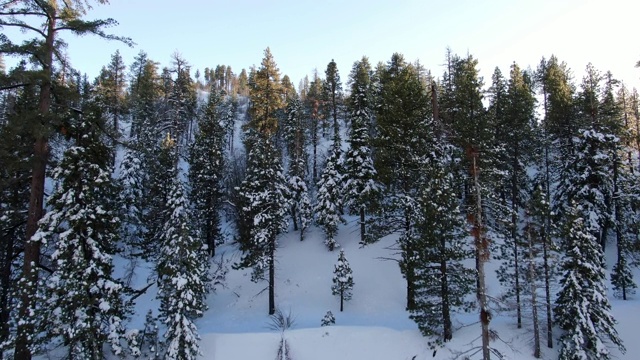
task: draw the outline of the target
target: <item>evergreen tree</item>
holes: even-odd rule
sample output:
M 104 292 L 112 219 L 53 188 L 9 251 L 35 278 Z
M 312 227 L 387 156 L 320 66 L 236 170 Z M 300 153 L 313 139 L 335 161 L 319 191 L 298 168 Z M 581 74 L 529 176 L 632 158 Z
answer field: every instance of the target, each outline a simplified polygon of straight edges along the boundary
M 607 298 L 603 257 L 603 253 L 597 239 L 590 228 L 594 224 L 589 224 L 588 217 L 591 209 L 579 203 L 573 203 L 567 214 L 563 234 L 565 245 L 567 251 L 561 266 L 563 273 L 554 311 L 557 324 L 564 332 L 560 338 L 561 347 L 558 359 L 611 359 L 611 354 L 605 343 L 610 342 L 616 345 L 621 352 L 626 352 L 615 328 L 615 320 L 611 314 L 611 307 Z
M 67 349 L 67 357 L 93 359 L 103 358 L 103 345 L 109 341 L 116 356 L 121 353 L 120 340 L 122 333 L 122 322 L 126 314 L 126 306 L 123 300 L 123 285 L 113 277 L 114 266 L 112 258 L 115 254 L 120 222 L 117 212 L 117 189 L 111 177 L 110 165 L 111 157 L 110 151 L 103 143 L 99 135 L 101 116 L 98 109 L 85 109 L 85 118 L 71 130 L 76 138 L 76 144 L 67 150 L 59 166 L 52 172 L 56 187 L 48 202 L 52 209 L 41 219 L 39 231 L 31 239 L 42 244 L 52 243 L 55 247 L 51 258 L 56 267 L 52 276 L 48 279 L 42 300 L 46 318 L 48 336 L 61 338 Z
M 465 245 L 465 221 L 462 214 L 456 188 L 459 186 L 454 169 L 458 160 L 454 146 L 441 144 L 437 147 L 430 162 L 424 166 L 423 173 L 427 174 L 421 183 L 422 187 L 418 201 L 419 208 L 414 237 L 417 237 L 415 277 L 416 305 L 410 312 L 410 316 L 417 324 L 423 335 L 437 337 L 429 343 L 432 348 L 452 339 L 453 333 L 452 315 L 457 310 L 468 310 L 471 305 L 463 299 L 472 292 L 474 283 L 474 271 L 464 266 L 463 261 L 473 256 L 472 248 Z
M 277 245 L 277 236 L 287 229 L 286 215 L 289 207 L 287 199 L 290 197 L 282 169 L 276 150 L 269 139 L 264 139 L 254 133 L 254 139 L 248 157 L 247 172 L 240 188 L 240 195 L 243 199 L 242 216 L 246 218 L 246 222 L 249 226 L 249 238 L 243 249 L 245 253 L 240 263 L 236 264 L 236 267 L 245 268 L 249 267 L 253 268 L 252 281 L 258 281 L 264 279 L 264 272 L 268 270 L 269 296 L 269 315 L 275 314 L 275 252 Z
M 337 262 L 334 266 L 334 272 L 332 290 L 332 294 L 340 296 L 340 310 L 342 313 L 344 306 L 344 301 L 350 300 L 352 296 L 351 290 L 352 291 L 354 284 L 352 270 L 346 258 L 343 250 L 341 250 Z
M 222 116 L 221 95 L 212 90 L 199 123 L 199 131 L 190 150 L 190 157 L 189 178 L 191 182 L 191 201 L 198 214 L 196 223 L 203 237 L 209 253 L 211 256 L 215 255 L 216 244 L 222 242 L 220 211 L 222 206 L 223 186 L 222 180 L 225 164 L 224 160 L 225 134 L 221 121 Z
M 377 174 L 373 164 L 369 134 L 369 125 L 371 121 L 370 81 L 369 77 L 370 67 L 368 60 L 365 56 L 361 61 L 354 64 L 350 77 L 351 87 L 351 94 L 349 104 L 350 112 L 351 128 L 349 141 L 350 147 L 345 156 L 345 176 L 344 180 L 346 193 L 345 198 L 347 204 L 352 212 L 360 215 L 360 243 L 365 244 L 371 242 L 366 233 L 365 222 L 366 209 L 373 209 L 378 202 L 382 192 L 381 186 L 376 182 Z
M 130 148 L 125 151 L 120 167 L 119 182 L 122 190 L 120 191 L 119 196 L 122 224 L 121 239 L 129 248 L 126 255 L 133 255 L 133 249 L 138 250 L 135 252 L 143 252 L 142 244 L 144 233 L 144 228 L 143 224 L 144 214 L 144 190 L 146 181 L 141 162 L 140 155 L 137 150 Z
M 373 140 L 374 150 L 374 165 L 378 175 L 378 180 L 386 189 L 385 197 L 388 199 L 382 210 L 388 214 L 389 233 L 398 231 L 401 235 L 398 241 L 402 253 L 401 270 L 407 282 L 407 309 L 413 309 L 415 305 L 414 273 L 416 256 L 414 246 L 416 239 L 411 236 L 411 229 L 415 225 L 411 220 L 415 218 L 418 171 L 418 159 L 423 158 L 432 148 L 431 139 L 426 121 L 429 111 L 427 93 L 415 68 L 406 62 L 401 54 L 395 53 L 387 64 L 379 69 L 379 80 L 378 97 L 376 105 L 376 136 Z
M 309 83 L 309 88 L 305 95 L 304 100 L 305 113 L 308 119 L 309 134 L 309 138 L 312 148 L 311 173 L 313 182 L 318 181 L 318 158 L 319 134 L 320 126 L 324 120 L 324 110 L 325 104 L 322 96 L 323 80 L 319 78 L 317 72 L 315 72 L 313 80 Z
M 111 56 L 111 60 L 107 66 L 102 68 L 101 72 L 97 80 L 96 89 L 99 99 L 106 111 L 106 116 L 110 119 L 112 124 L 111 128 L 113 139 L 112 145 L 115 149 L 116 142 L 120 136 L 120 126 L 119 124 L 121 116 L 125 114 L 127 110 L 125 87 L 126 85 L 126 67 L 119 51 L 117 51 Z
M 261 63 L 261 67 L 256 71 L 251 84 L 250 98 L 252 103 L 250 108 L 251 122 L 251 126 L 260 134 L 268 136 L 275 135 L 278 129 L 278 120 L 276 116 L 278 110 L 284 107 L 282 95 L 283 91 L 280 79 L 280 74 L 269 48 L 264 51 L 264 57 Z
M 172 162 L 170 166 L 164 169 L 168 174 L 169 183 L 167 201 L 164 209 L 167 221 L 164 225 L 158 239 L 160 250 L 156 265 L 156 269 L 158 276 L 158 297 L 161 303 L 160 316 L 167 329 L 164 337 L 166 344 L 166 352 L 165 357 L 169 359 L 196 359 L 199 354 L 199 337 L 196 326 L 193 322 L 195 318 L 201 317 L 206 308 L 205 299 L 208 291 L 207 284 L 209 277 L 209 265 L 202 241 L 194 236 L 194 232 L 191 226 L 192 220 L 184 190 L 175 166 Z M 163 144 L 162 151 L 171 153 L 167 156 L 177 161 L 174 139 L 169 138 Z
M 522 327 L 522 281 L 527 271 L 527 265 L 525 261 L 528 247 L 520 229 L 520 210 L 524 207 L 526 190 L 528 183 L 527 168 L 530 164 L 531 144 L 530 140 L 533 134 L 535 102 L 528 75 L 520 70 L 515 62 L 511 67 L 510 77 L 507 88 L 504 111 L 505 116 L 502 137 L 497 141 L 504 146 L 504 173 L 506 177 L 505 202 L 509 204 L 510 218 L 507 227 L 509 231 L 501 248 L 503 263 L 498 272 L 498 276 L 504 287 L 508 289 L 506 297 L 515 299 L 517 322 L 518 329 Z
M 197 100 L 195 87 L 192 79 L 190 75 L 190 67 L 186 61 L 179 53 L 174 53 L 172 57 L 172 63 L 173 67 L 171 71 L 176 73 L 175 79 L 168 79 L 171 85 L 168 92 L 167 105 L 168 107 L 165 122 L 161 130 L 161 133 L 169 132 L 173 137 L 182 142 L 186 143 L 190 140 L 192 124 L 196 114 Z
M 323 228 L 326 237 L 325 244 L 331 252 L 336 246 L 335 236 L 336 236 L 339 224 L 345 222 L 342 216 L 343 204 L 342 196 L 343 184 L 343 176 L 340 172 L 341 162 L 341 152 L 338 138 L 334 138 L 333 144 L 329 151 L 329 155 L 326 161 L 325 167 L 318 185 L 316 205 L 314 211 L 316 214 L 316 223 Z
M 158 118 L 157 111 L 161 95 L 160 78 L 158 72 L 158 64 L 149 59 L 146 53 L 140 52 L 134 59 L 134 61 L 130 68 L 129 98 L 129 102 L 131 117 L 131 130 L 129 136 L 132 139 L 139 139 L 143 149 L 151 148 L 159 136 L 164 136 L 165 134 L 159 131 L 156 125 Z
M 342 84 L 340 80 L 340 76 L 335 62 L 332 58 L 325 71 L 325 79 L 323 92 L 327 106 L 326 110 L 328 110 L 329 115 L 327 119 L 330 117 L 333 121 L 333 130 L 334 134 L 339 133 L 338 113 L 342 100 Z
M 16 285 L 20 272 L 15 256 L 24 245 L 24 225 L 27 215 L 28 202 L 31 147 L 32 137 L 29 129 L 33 121 L 37 121 L 37 94 L 33 86 L 26 86 L 17 93 L 13 105 L 6 109 L 6 123 L 0 125 L 0 161 L 3 165 L 0 171 L 0 356 L 12 346 L 11 339 L 16 320 L 18 302 Z
M 28 241 L 38 229 L 38 222 L 43 216 L 43 201 L 50 133 L 55 117 L 51 111 L 54 75 L 54 55 L 65 43 L 57 36 L 66 31 L 72 31 L 77 35 L 94 34 L 104 38 L 121 40 L 128 44 L 132 44 L 130 39 L 116 37 L 105 33 L 104 28 L 117 23 L 112 19 L 87 21 L 82 18 L 91 7 L 90 1 L 51 1 L 46 4 L 33 0 L 3 4 L 3 12 L 0 16 L 0 27 L 16 27 L 27 33 L 27 40 L 20 44 L 13 43 L 8 36 L 4 37 L 1 46 L 3 53 L 32 59 L 33 54 L 38 54 L 39 88 L 39 100 L 38 109 L 41 115 L 41 125 L 34 133 L 34 160 L 32 164 L 32 181 L 30 189 L 30 198 L 25 236 L 23 277 L 24 279 L 21 297 L 20 316 L 25 318 L 34 308 L 34 296 L 38 280 L 37 266 L 40 260 L 40 242 Z M 30 342 L 33 337 L 33 324 L 23 321 L 18 329 L 15 351 L 15 358 L 22 360 L 31 359 Z M 42 19 L 42 24 L 34 24 L 31 19 Z M 24 34 L 19 36 L 20 42 L 25 38 Z M 98 0 L 97 3 L 105 3 L 105 0 Z
M 297 231 L 300 227 L 300 236 L 301 242 L 304 238 L 304 234 L 312 219 L 312 210 L 307 183 L 306 184 L 307 172 L 307 160 L 306 145 L 307 141 L 306 137 L 304 120 L 301 103 L 295 94 L 289 101 L 286 110 L 286 120 L 284 124 L 284 136 L 287 152 L 289 156 L 289 191 L 292 197 L 291 202 L 291 215 L 293 220 L 294 228 Z

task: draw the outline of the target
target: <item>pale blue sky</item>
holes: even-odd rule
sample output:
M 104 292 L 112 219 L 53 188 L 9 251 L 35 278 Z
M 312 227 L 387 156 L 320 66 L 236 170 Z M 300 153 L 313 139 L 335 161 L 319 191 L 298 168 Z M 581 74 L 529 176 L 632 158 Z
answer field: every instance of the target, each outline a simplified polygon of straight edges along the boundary
M 69 56 L 74 66 L 94 77 L 116 49 L 120 49 L 126 63 L 130 64 L 137 53 L 142 49 L 155 61 L 168 66 L 172 52 L 178 51 L 196 70 L 223 64 L 231 65 L 235 73 L 254 64 L 259 65 L 265 48 L 269 45 L 282 74 L 288 74 L 297 88 L 299 80 L 317 68 L 322 75 L 329 60 L 335 59 L 344 83 L 354 61 L 367 54 L 372 64 L 388 60 L 394 52 L 401 52 L 409 62 L 417 59 L 437 76 L 442 74 L 446 46 L 461 55 L 470 53 L 477 58 L 486 83 L 497 65 L 507 77 L 510 65 L 514 60 L 524 68 L 530 65 L 535 67 L 541 58 L 555 54 L 570 66 L 579 85 L 586 63 L 591 62 L 601 71 L 610 70 L 630 87 L 640 85 L 640 70 L 633 67 L 640 58 L 640 42 L 636 41 L 636 20 L 640 7 L 632 0 L 585 1 L 575 0 L 544 0 L 528 1 L 506 0 L 479 1 L 463 0 L 371 0 L 367 1 L 245 0 L 212 1 L 202 0 L 110 0 L 110 5 L 96 5 L 86 18 L 112 17 L 121 24 L 111 29 L 112 33 L 131 37 L 137 44 L 132 50 L 116 42 L 107 42 L 88 36 L 80 39 L 66 33 Z

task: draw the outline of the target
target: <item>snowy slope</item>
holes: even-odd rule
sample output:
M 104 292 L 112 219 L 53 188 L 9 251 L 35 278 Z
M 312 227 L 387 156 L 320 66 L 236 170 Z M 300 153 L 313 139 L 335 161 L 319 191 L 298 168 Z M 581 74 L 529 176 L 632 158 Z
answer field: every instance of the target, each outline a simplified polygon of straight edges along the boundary
M 359 248 L 355 218 L 350 218 L 350 223 L 341 228 L 337 238 L 345 252 L 353 270 L 355 283 L 352 300 L 346 303 L 344 312 L 339 312 L 339 298 L 331 295 L 332 270 L 339 251 L 329 252 L 323 243 L 322 230 L 313 226 L 304 242 L 298 240 L 297 232 L 292 231 L 281 236 L 277 252 L 276 289 L 276 305 L 286 313 L 290 312 L 295 319 L 295 327 L 284 332 L 294 360 L 342 359 L 359 360 L 416 359 L 450 359 L 457 355 L 480 345 L 480 330 L 476 312 L 456 315 L 454 323 L 457 328 L 453 341 L 434 354 L 405 310 L 406 284 L 395 261 L 398 256 L 393 248 L 395 238 L 391 236 L 365 248 Z M 236 360 L 275 359 L 281 333 L 268 329 L 268 323 L 266 282 L 257 284 L 250 281 L 250 270 L 229 270 L 226 287 L 217 289 L 208 299 L 209 309 L 203 318 L 196 322 L 202 337 L 201 343 L 203 359 Z M 532 336 L 528 329 L 516 329 L 514 318 L 508 314 L 496 314 L 491 324 L 499 337 L 492 344 L 509 359 L 532 359 Z M 613 351 L 614 359 L 635 359 L 640 347 L 635 340 L 635 330 L 640 322 L 640 303 L 634 299 L 626 302 L 613 300 L 614 314 L 620 323 L 618 328 L 628 350 L 626 356 Z M 219 250 L 227 261 L 237 261 L 241 255 L 233 245 L 225 245 Z M 320 327 L 320 321 L 328 309 L 336 316 L 336 326 Z M 556 350 L 543 347 L 543 359 L 556 359 Z M 489 285 L 496 296 L 500 290 L 497 281 L 490 273 Z M 490 267 L 498 267 L 495 259 Z

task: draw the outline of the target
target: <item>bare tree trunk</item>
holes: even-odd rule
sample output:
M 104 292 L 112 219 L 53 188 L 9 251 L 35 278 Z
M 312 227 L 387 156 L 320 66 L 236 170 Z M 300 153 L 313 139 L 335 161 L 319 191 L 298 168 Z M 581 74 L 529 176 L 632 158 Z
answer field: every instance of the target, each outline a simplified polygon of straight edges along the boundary
M 273 315 L 275 312 L 275 246 L 276 236 L 272 234 L 272 238 L 269 245 L 269 305 L 269 315 Z
M 517 328 L 522 328 L 522 315 L 520 293 L 520 279 L 519 258 L 518 256 L 519 250 L 517 234 L 518 218 L 518 185 L 517 181 L 518 151 L 518 145 L 516 142 L 515 149 L 515 155 L 512 163 L 513 171 L 512 175 L 511 194 L 512 195 L 511 202 L 512 207 L 511 216 L 511 235 L 513 243 L 514 259 L 514 267 L 515 287 L 516 301 L 517 323 Z
M 547 125 L 545 122 L 544 133 L 544 145 L 545 167 L 545 198 L 546 202 L 545 209 L 545 217 L 542 237 L 543 249 L 543 255 L 545 287 L 545 292 L 547 336 L 547 348 L 553 348 L 553 326 L 552 301 L 550 287 L 551 279 L 549 259 L 551 223 L 551 215 L 549 211 L 550 204 L 550 182 L 551 182 L 550 167 L 548 133 Z M 544 105 L 545 121 L 547 118 L 547 95 L 546 86 L 543 81 L 543 91 Z
M 623 250 L 625 245 L 621 229 L 621 225 L 623 221 L 621 218 L 618 193 L 619 191 L 619 181 L 618 177 L 619 169 L 619 161 L 618 154 L 614 153 L 613 170 L 614 194 L 614 208 L 616 240 L 617 250 L 617 263 L 619 271 L 622 271 L 625 260 Z M 621 288 L 623 300 L 627 300 L 627 287 L 626 280 L 623 280 L 619 285 Z
M 484 226 L 482 216 L 482 203 L 481 194 L 478 176 L 477 161 L 478 154 L 475 149 L 471 149 L 472 162 L 472 166 L 471 170 L 474 182 L 475 198 L 475 213 L 471 216 L 473 220 L 473 227 L 472 231 L 474 236 L 477 253 L 478 289 L 477 294 L 477 298 L 480 309 L 480 316 L 483 360 L 490 360 L 490 326 L 491 315 L 488 306 L 486 294 L 485 272 L 484 265 L 489 257 L 488 239 L 484 236 Z
M 541 350 L 540 341 L 539 324 L 537 304 L 537 297 L 535 280 L 537 276 L 534 265 L 535 261 L 533 246 L 534 241 L 531 235 L 530 224 L 527 224 L 527 235 L 529 246 L 528 252 L 529 258 L 529 273 L 531 297 L 532 317 L 534 337 L 534 358 L 541 358 Z
M 360 239 L 361 244 L 365 244 L 366 242 L 366 238 L 365 219 L 365 210 L 364 206 L 361 206 L 360 211 L 360 229 L 361 241 Z

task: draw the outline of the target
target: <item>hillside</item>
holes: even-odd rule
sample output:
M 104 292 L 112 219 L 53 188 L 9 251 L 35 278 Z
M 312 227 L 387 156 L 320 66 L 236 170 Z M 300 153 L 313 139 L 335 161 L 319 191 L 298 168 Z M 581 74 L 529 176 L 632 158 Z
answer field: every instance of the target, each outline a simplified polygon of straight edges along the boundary
M 350 218 L 348 224 L 340 228 L 338 242 L 345 251 L 354 273 L 354 295 L 352 301 L 346 302 L 344 312 L 339 312 L 339 298 L 331 295 L 331 283 L 333 267 L 339 251 L 329 252 L 323 242 L 322 230 L 313 226 L 304 242 L 299 242 L 297 233 L 291 230 L 280 237 L 277 253 L 276 288 L 276 304 L 285 314 L 290 313 L 295 322 L 293 327 L 285 332 L 293 360 L 383 360 L 398 359 L 402 360 L 451 359 L 479 345 L 480 328 L 477 322 L 477 313 L 459 314 L 454 317 L 454 340 L 435 352 L 428 347 L 426 338 L 421 335 L 405 308 L 406 283 L 395 260 L 399 258 L 394 249 L 395 237 L 391 236 L 364 248 L 358 246 L 355 218 Z M 270 321 L 267 310 L 266 282 L 254 283 L 250 281 L 250 270 L 236 270 L 230 269 L 224 286 L 219 286 L 208 298 L 209 309 L 202 318 L 196 321 L 201 337 L 202 360 L 247 360 L 276 359 L 280 333 L 269 328 Z M 491 323 L 491 328 L 501 337 L 492 343 L 507 359 L 532 360 L 531 333 L 526 318 L 524 329 L 517 330 L 514 316 L 508 313 L 497 313 Z M 640 347 L 635 341 L 637 325 L 640 321 L 640 304 L 637 298 L 626 301 L 612 299 L 614 317 L 619 321 L 618 329 L 627 349 L 626 356 L 614 351 L 615 359 L 635 359 Z M 230 264 L 238 260 L 241 255 L 234 244 L 224 244 L 216 257 Z M 138 301 L 139 314 L 146 314 L 144 309 L 156 306 L 152 290 Z M 336 326 L 320 327 L 320 321 L 328 309 L 336 316 Z M 489 290 L 491 295 L 497 295 L 502 291 L 493 272 L 489 272 Z M 543 348 L 543 359 L 556 359 L 556 349 Z M 489 268 L 497 268 L 497 260 L 489 262 Z M 139 280 L 144 280 L 144 270 L 137 272 Z

